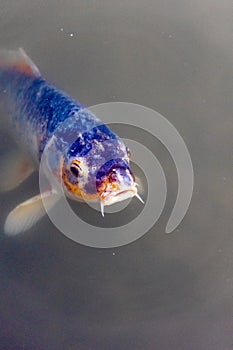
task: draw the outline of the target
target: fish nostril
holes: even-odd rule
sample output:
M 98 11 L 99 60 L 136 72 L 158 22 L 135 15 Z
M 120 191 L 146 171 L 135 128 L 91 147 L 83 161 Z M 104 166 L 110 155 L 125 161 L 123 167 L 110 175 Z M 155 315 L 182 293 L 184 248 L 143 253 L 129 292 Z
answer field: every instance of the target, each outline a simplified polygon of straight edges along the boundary
M 109 178 L 110 182 L 116 182 L 118 179 L 118 177 L 116 173 L 111 173 L 113 174 L 110 174 Z

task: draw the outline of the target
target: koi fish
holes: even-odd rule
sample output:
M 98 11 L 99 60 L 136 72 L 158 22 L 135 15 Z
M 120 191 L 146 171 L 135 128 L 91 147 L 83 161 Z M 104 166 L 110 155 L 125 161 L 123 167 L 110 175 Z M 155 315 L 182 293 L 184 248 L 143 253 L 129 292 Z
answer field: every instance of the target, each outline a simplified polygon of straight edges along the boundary
M 137 191 L 137 185 L 129 163 L 129 151 L 119 136 L 114 133 L 98 118 L 91 111 L 74 99 L 45 80 L 41 75 L 38 68 L 26 54 L 22 48 L 17 51 L 0 50 L 0 87 L 1 101 L 3 101 L 7 118 L 6 124 L 13 133 L 19 148 L 0 162 L 3 170 L 0 187 L 0 191 L 11 190 L 24 181 L 34 170 L 38 170 L 43 156 L 46 161 L 46 168 L 45 172 L 50 185 L 48 190 L 16 206 L 9 214 L 6 219 L 4 229 L 6 234 L 15 235 L 31 228 L 45 213 L 43 200 L 47 202 L 46 208 L 52 208 L 59 198 L 59 186 L 62 186 L 66 196 L 74 200 L 100 201 L 102 217 L 104 214 L 104 207 L 135 196 L 143 202 Z

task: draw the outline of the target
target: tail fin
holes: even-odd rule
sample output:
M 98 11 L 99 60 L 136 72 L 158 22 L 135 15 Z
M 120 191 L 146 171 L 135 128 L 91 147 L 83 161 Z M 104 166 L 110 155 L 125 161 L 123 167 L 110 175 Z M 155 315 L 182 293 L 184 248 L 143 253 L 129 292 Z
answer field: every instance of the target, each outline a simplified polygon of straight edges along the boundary
M 39 77 L 40 75 L 39 69 L 36 66 L 28 56 L 22 48 L 21 48 L 16 51 L 6 50 L 4 49 L 0 50 L 0 69 L 14 69 L 20 72 L 33 76 Z

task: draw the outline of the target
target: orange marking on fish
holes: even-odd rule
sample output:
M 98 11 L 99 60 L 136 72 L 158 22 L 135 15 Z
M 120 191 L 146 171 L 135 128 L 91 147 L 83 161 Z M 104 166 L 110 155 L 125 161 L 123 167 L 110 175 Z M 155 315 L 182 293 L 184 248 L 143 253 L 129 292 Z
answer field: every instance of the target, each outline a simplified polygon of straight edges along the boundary
M 82 199 L 89 200 L 87 201 L 92 201 L 96 200 L 99 196 L 98 193 L 92 194 L 88 194 L 82 191 L 79 187 L 78 183 L 74 184 L 70 182 L 68 176 L 68 171 L 64 168 L 66 167 L 62 167 L 62 179 L 68 191 L 72 194 L 78 196 Z

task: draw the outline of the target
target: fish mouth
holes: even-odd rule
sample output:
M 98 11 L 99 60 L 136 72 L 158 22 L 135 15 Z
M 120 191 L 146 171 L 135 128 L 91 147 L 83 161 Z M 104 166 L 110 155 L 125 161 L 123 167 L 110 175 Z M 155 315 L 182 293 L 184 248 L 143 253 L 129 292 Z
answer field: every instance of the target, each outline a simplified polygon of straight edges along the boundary
M 104 192 L 103 194 L 100 198 L 100 200 L 103 204 L 104 205 L 110 205 L 120 201 L 126 200 L 126 199 L 134 197 L 137 193 L 137 189 L 135 188 L 132 189 L 120 190 L 116 192 L 112 192 L 105 194 Z
M 131 187 L 133 188 L 107 193 L 104 192 L 100 197 L 100 201 L 101 211 L 102 216 L 104 216 L 104 206 L 111 205 L 118 202 L 123 201 L 127 199 L 131 198 L 135 196 L 136 197 L 144 204 L 144 202 L 137 192 L 137 188 L 135 187 Z
M 115 194 L 115 197 L 126 194 L 126 193 L 130 192 L 134 193 L 136 191 L 134 190 L 125 190 L 123 191 L 118 192 L 120 193 Z
M 102 216 L 104 216 L 104 206 L 112 205 L 112 204 L 126 200 L 135 196 L 142 202 L 144 202 L 139 195 L 137 189 L 137 185 L 138 185 L 135 181 L 134 175 L 128 167 L 125 167 L 114 165 L 105 175 L 101 174 L 97 177 L 96 187 L 99 195 L 99 199 L 100 203 Z

